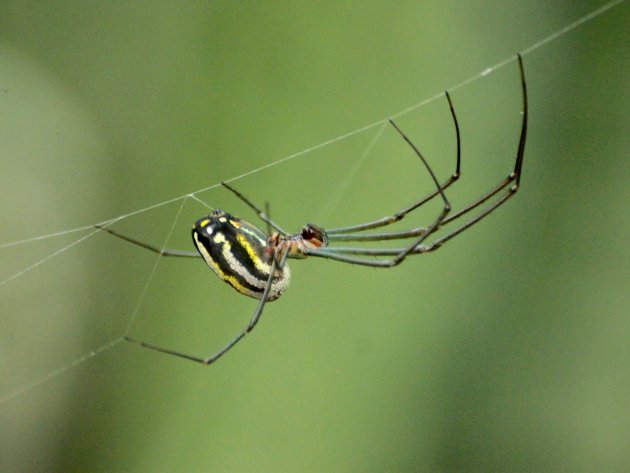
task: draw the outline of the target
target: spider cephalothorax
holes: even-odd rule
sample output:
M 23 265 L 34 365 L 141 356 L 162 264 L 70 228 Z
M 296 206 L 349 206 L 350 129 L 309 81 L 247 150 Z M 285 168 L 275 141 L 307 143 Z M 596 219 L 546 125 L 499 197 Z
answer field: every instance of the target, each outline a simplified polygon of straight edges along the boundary
M 282 260 L 287 258 L 303 259 L 309 256 L 310 252 L 321 248 L 327 246 L 328 242 L 328 238 L 325 230 L 313 224 L 305 224 L 301 231 L 295 234 L 288 235 L 277 232 L 272 232 L 267 241 L 267 250 L 269 254 L 276 254 L 278 251 L 278 262 L 282 267 Z

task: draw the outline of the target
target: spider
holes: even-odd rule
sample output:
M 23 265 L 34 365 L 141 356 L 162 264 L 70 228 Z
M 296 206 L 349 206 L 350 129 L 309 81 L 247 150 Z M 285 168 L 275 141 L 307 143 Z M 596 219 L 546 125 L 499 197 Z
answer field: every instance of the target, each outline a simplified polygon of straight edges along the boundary
M 381 268 L 396 267 L 409 256 L 431 252 L 483 219 L 513 196 L 519 188 L 527 132 L 528 116 L 527 90 L 522 57 L 518 53 L 517 58 L 519 67 L 522 99 L 522 123 L 513 171 L 494 188 L 460 210 L 453 212 L 445 191 L 460 177 L 461 149 L 459 125 L 450 95 L 445 92 L 455 129 L 457 149 L 455 172 L 441 184 L 424 156 L 392 119 L 388 121 L 417 156 L 435 184 L 435 190 L 408 206 L 390 215 L 368 222 L 326 230 L 313 224 L 305 224 L 298 233 L 290 234 L 270 219 L 268 207 L 263 211 L 228 183 L 221 184 L 250 207 L 267 226 L 267 233 L 248 222 L 219 209 L 200 219 L 193 225 L 192 238 L 198 252 L 162 249 L 139 241 L 102 226 L 98 228 L 126 241 L 163 256 L 184 257 L 201 257 L 216 274 L 240 293 L 260 300 L 248 324 L 233 340 L 211 356 L 199 357 L 125 337 L 128 341 L 149 349 L 208 365 L 218 360 L 255 328 L 267 303 L 280 297 L 288 287 L 291 278 L 287 258 L 302 259 L 310 256 L 330 259 L 353 264 Z M 378 229 L 400 221 L 410 213 L 437 196 L 443 203 L 441 211 L 428 227 L 397 231 L 386 231 L 363 233 L 367 230 Z M 330 244 L 342 241 L 369 242 L 386 240 L 411 240 L 400 248 L 341 247 Z M 436 231 L 458 220 L 496 196 L 496 200 L 439 238 L 429 239 Z

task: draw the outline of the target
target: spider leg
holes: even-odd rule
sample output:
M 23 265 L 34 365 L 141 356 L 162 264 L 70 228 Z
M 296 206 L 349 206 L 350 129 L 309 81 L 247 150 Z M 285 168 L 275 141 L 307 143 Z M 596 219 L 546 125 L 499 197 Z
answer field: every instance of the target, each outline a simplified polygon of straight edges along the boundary
M 420 229 L 410 230 L 406 232 L 393 232 L 389 234 L 381 234 L 387 239 L 406 238 L 418 235 L 420 236 L 407 247 L 400 249 L 393 259 L 385 260 L 377 260 L 353 257 L 336 252 L 334 248 L 314 249 L 307 251 L 309 255 L 319 256 L 355 264 L 377 267 L 391 267 L 400 264 L 408 255 L 413 253 L 416 248 L 420 247 L 423 241 L 424 241 L 439 228 L 451 209 L 451 205 L 442 188 L 435 174 L 421 152 L 417 147 L 402 130 L 398 127 L 394 121 L 390 119 L 391 124 L 412 149 L 424 165 L 436 186 L 436 193 L 439 194 L 443 201 L 443 207 L 441 212 L 430 226 L 425 229 Z M 372 225 L 374 222 L 359 226 L 358 231 L 366 229 L 366 225 Z M 341 236 L 348 238 L 354 236 L 346 234 Z M 410 207 L 409 212 L 420 205 Z M 371 226 L 368 228 L 375 228 Z
M 162 256 L 187 257 L 200 257 L 200 253 L 196 252 L 181 250 L 162 249 L 157 247 L 140 241 L 130 237 L 126 236 L 108 228 L 99 225 L 95 225 L 95 228 L 99 229 L 128 242 L 156 253 Z
M 278 225 L 269 218 L 268 212 L 264 212 L 250 200 L 237 190 L 222 180 L 221 184 L 233 193 L 256 213 L 259 218 L 269 226 L 273 228 L 283 235 L 288 235 L 288 233 Z
M 376 220 L 361 224 L 330 229 L 327 230 L 327 234 L 331 240 L 333 236 L 340 240 L 349 240 L 358 241 L 361 239 L 345 238 L 346 234 L 354 232 L 358 232 L 389 225 L 397 222 L 403 219 L 406 215 L 420 207 L 442 193 L 456 181 L 458 180 L 461 174 L 461 141 L 459 125 L 453 104 L 449 93 L 445 90 L 445 95 L 448 102 L 455 129 L 457 149 L 456 156 L 456 169 L 452 175 L 434 191 L 414 203 L 390 216 L 384 217 Z M 390 122 L 394 127 L 412 147 L 417 155 L 419 152 L 416 147 L 409 141 L 391 119 Z M 372 241 L 368 237 L 365 241 Z
M 436 240 L 430 245 L 425 248 L 422 252 L 432 251 L 451 239 L 480 221 L 512 197 L 519 190 L 526 142 L 528 123 L 528 107 L 527 88 L 522 57 L 520 54 L 517 54 L 521 84 L 522 96 L 522 124 L 514 170 L 495 188 L 471 204 L 445 219 L 441 225 L 445 225 L 455 220 L 483 204 L 494 196 L 500 194 L 502 190 L 506 192 L 500 198 L 487 208 L 459 227 Z
M 424 165 L 434 182 L 443 201 L 443 207 L 441 212 L 431 225 L 427 228 L 425 233 L 424 233 L 407 248 L 393 259 L 387 262 L 392 266 L 398 265 L 418 246 L 433 233 L 440 228 L 442 222 L 451 210 L 451 205 L 434 172 L 420 151 L 416 146 L 400 129 L 391 119 L 390 122 L 403 138 L 409 145 L 420 159 Z
M 309 251 L 309 256 L 317 256 L 355 264 L 379 267 L 388 267 L 392 266 L 391 261 L 360 258 L 346 255 L 358 255 L 375 257 L 382 256 L 396 256 L 407 250 L 407 248 L 372 248 L 350 247 L 327 247 Z M 510 198 L 517 190 L 516 186 L 513 186 L 498 200 L 490 206 L 470 220 L 443 236 L 426 245 L 420 244 L 415 244 L 414 249 L 408 254 L 420 254 L 434 251 L 441 247 L 444 243 L 461 233 L 484 218 Z
M 386 248 L 382 249 L 353 247 L 328 247 L 309 251 L 309 255 L 327 258 L 354 264 L 376 267 L 391 267 L 396 260 L 405 252 L 409 254 L 419 254 L 434 251 L 441 247 L 445 242 L 453 238 L 483 219 L 508 200 L 518 191 L 524 157 L 528 123 L 528 110 L 527 89 L 522 58 L 519 53 L 517 57 L 520 73 L 523 103 L 523 116 L 514 170 L 496 187 L 471 204 L 451 215 L 442 219 L 438 227 L 430 227 L 426 230 L 426 234 L 421 240 L 459 218 L 482 205 L 493 197 L 499 195 L 500 197 L 489 206 L 466 222 L 430 243 L 425 245 L 420 241 L 415 241 L 410 252 L 408 248 Z M 385 256 L 397 256 L 391 260 L 378 260 L 358 257 L 359 255 L 372 257 Z M 404 239 L 405 231 L 397 234 L 383 234 L 391 237 L 386 239 L 395 239 L 390 235 L 398 235 Z M 413 233 L 413 229 L 407 233 Z
M 361 258 L 354 256 L 349 256 L 345 253 L 373 256 L 397 256 L 406 251 L 408 248 L 399 248 L 378 250 L 378 249 L 342 248 L 324 248 L 326 249 L 311 250 L 307 253 L 310 256 L 320 257 L 348 263 L 372 267 L 388 268 L 396 265 L 395 258 L 386 260 L 380 259 Z
M 422 242 L 429 236 L 438 230 L 451 209 L 451 205 L 433 171 L 420 151 L 413 143 L 398 127 L 391 119 L 390 122 L 403 138 L 411 147 L 427 169 L 437 188 L 437 192 L 441 197 L 444 203 L 443 209 L 431 225 L 427 229 L 422 228 L 399 232 L 365 235 L 346 234 L 342 235 L 329 235 L 329 239 L 334 240 L 337 236 L 339 240 L 369 241 L 371 238 L 375 240 L 403 239 L 418 236 L 411 245 L 402 248 L 381 250 L 377 249 L 345 248 L 334 248 L 328 247 L 307 250 L 308 255 L 328 258 L 349 263 L 374 267 L 390 267 L 398 265 L 410 254 L 417 252 L 417 248 L 422 247 Z M 394 256 L 394 258 L 385 260 L 379 260 L 348 256 L 348 254 L 375 256 Z
M 271 221 L 270 215 L 271 217 L 269 201 L 268 203 L 266 200 L 265 205 L 265 214 L 268 218 L 269 219 L 266 223 L 266 227 L 267 233 L 266 233 L 268 236 L 272 234 L 272 230 Z
M 479 214 L 459 227 L 434 241 L 428 245 L 416 248 L 416 253 L 424 253 L 436 250 L 440 247 L 447 241 L 453 238 L 480 221 L 487 216 L 504 203 L 515 194 L 518 189 L 517 184 L 508 189 L 508 191 L 499 200 Z
M 352 255 L 358 255 L 374 257 L 383 256 L 397 256 L 407 250 L 407 248 L 381 248 L 339 247 L 327 247 L 309 251 L 309 256 L 315 256 L 322 257 L 354 264 L 376 267 L 391 267 L 393 260 L 380 260 L 361 258 Z M 470 220 L 443 236 L 426 245 L 416 243 L 413 249 L 409 254 L 419 254 L 431 252 L 437 250 L 446 242 L 480 221 L 491 213 L 515 194 L 518 189 L 517 185 L 514 185 L 498 200 L 490 206 Z M 457 215 L 460 216 L 465 213 L 463 211 Z M 450 223 L 454 219 L 449 219 Z
M 130 338 L 125 336 L 125 340 L 151 350 L 189 360 L 205 365 L 209 365 L 215 362 L 230 350 L 250 332 L 254 329 L 260 319 L 266 302 L 273 283 L 273 278 L 277 269 L 282 267 L 286 260 L 286 253 L 281 257 L 277 248 L 270 270 L 270 274 L 265 286 L 263 293 L 256 309 L 252 317 L 247 325 L 235 338 L 222 348 L 211 356 L 204 358 L 165 348 Z
M 316 256 L 359 265 L 374 267 L 391 267 L 399 264 L 401 255 L 409 255 L 426 253 L 434 251 L 438 249 L 446 242 L 480 221 L 513 196 L 518 188 L 515 184 L 499 200 L 479 214 L 464 224 L 454 230 L 426 245 L 415 241 L 411 251 L 407 248 L 381 248 L 339 247 L 329 247 L 308 251 L 309 256 Z M 395 256 L 395 258 L 387 260 L 372 259 L 381 256 Z M 362 258 L 354 255 L 368 256 L 373 258 Z
M 356 233 L 338 234 L 333 234 L 331 235 L 327 233 L 328 241 L 380 241 L 402 239 L 424 235 L 427 231 L 427 229 L 423 227 L 419 227 L 410 230 L 406 230 L 395 232 L 371 233 L 367 234 Z

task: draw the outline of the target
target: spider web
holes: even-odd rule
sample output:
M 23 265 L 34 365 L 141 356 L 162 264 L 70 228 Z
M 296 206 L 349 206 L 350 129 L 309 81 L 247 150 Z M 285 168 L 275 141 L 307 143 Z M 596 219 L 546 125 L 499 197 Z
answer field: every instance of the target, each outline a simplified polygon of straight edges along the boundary
M 165 237 L 161 247 L 167 246 L 187 206 L 193 204 L 207 208 L 213 208 L 205 202 L 204 194 L 221 187 L 220 181 L 207 186 L 179 196 L 102 221 L 90 223 L 82 226 L 38 235 L 24 239 L 0 243 L 0 251 L 15 250 L 23 247 L 32 248 L 43 242 L 59 239 L 71 238 L 65 243 L 53 250 L 46 250 L 40 258 L 24 267 L 14 268 L 0 282 L 0 288 L 5 290 L 17 281 L 46 266 L 73 248 L 87 243 L 101 232 L 93 225 L 108 226 L 120 223 L 141 215 L 148 215 L 153 211 L 171 206 L 176 210 L 169 227 L 165 229 Z M 121 344 L 133 325 L 140 307 L 145 304 L 148 291 L 155 280 L 156 273 L 161 262 L 161 258 L 155 257 L 147 276 L 138 289 L 140 294 L 135 303 L 134 309 L 128 317 L 123 328 L 111 337 L 107 342 L 99 344 L 97 348 L 85 350 L 81 355 L 72 357 L 70 362 L 64 363 L 36 378 L 18 381 L 14 386 L 0 393 L 0 404 L 5 403 L 88 361 Z M 225 180 L 231 183 L 281 165 L 304 158 L 322 149 L 361 135 L 368 136 L 367 144 L 363 146 L 363 151 L 336 188 L 335 193 L 327 197 L 328 201 L 325 206 L 332 207 L 366 161 L 388 125 L 388 119 L 384 118 L 380 120 L 361 127 Z M 615 0 L 606 4 L 533 44 L 521 51 L 523 57 L 544 46 L 611 9 L 624 2 L 624 0 Z M 513 56 L 496 63 L 460 82 L 448 88 L 449 91 L 456 91 L 490 75 L 515 61 Z M 426 106 L 437 100 L 443 99 L 444 94 L 440 92 L 393 114 L 391 118 L 397 118 Z M 24 364 L 28 364 L 30 360 L 24 360 Z

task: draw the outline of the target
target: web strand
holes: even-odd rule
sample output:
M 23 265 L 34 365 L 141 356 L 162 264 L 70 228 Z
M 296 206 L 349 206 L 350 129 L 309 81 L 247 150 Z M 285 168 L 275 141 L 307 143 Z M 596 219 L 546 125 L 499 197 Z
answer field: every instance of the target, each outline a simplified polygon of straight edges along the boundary
M 83 226 L 4 243 L 0 243 L 0 250 L 80 232 L 88 231 L 88 233 L 1 281 L 0 286 L 6 285 L 34 269 L 39 267 L 100 232 L 93 224 Z M 21 385 L 5 393 L 0 393 L 0 404 L 10 401 L 120 344 L 124 339 L 122 335 L 48 373 L 30 382 Z M 388 123 L 388 117 L 343 134 L 225 180 L 225 182 L 232 182 L 302 157 L 314 151 L 328 146 Z M 221 186 L 220 181 L 178 197 L 172 198 L 95 224 L 105 227 L 139 214 L 181 201 L 180 205 L 165 239 L 165 245 L 169 240 L 180 217 L 187 199 L 192 199 L 208 208 L 212 208 L 196 195 Z M 592 11 L 522 50 L 520 55 L 525 56 L 567 34 L 573 30 L 625 2 L 625 0 L 613 0 Z M 515 56 L 511 56 L 448 88 L 449 91 L 455 91 L 485 77 L 515 61 Z M 136 305 L 127 322 L 124 334 L 129 331 L 142 304 L 156 272 L 161 258 L 158 256 Z M 396 118 L 416 110 L 442 98 L 444 93 L 440 92 L 393 114 L 389 117 Z M 382 130 L 376 133 L 376 137 L 360 158 L 364 160 L 376 141 L 381 135 Z
M 131 328 L 135 320 L 144 300 L 162 259 L 159 255 L 155 258 L 155 262 L 150 273 L 139 298 L 126 326 L 124 333 L 124 336 L 128 335 Z M 186 202 L 186 198 L 183 198 L 177 212 L 161 248 L 166 248 L 181 216 L 184 206 Z
M 279 159 L 222 181 L 230 183 L 260 172 L 275 166 L 286 163 L 320 149 L 387 123 L 389 118 L 396 118 L 428 105 L 444 96 L 443 91 L 434 95 L 378 121 L 374 122 Z M 627 0 L 613 0 L 533 44 L 521 51 L 523 57 L 568 33 L 585 23 L 590 21 Z M 220 181 L 187 194 L 161 202 L 97 223 L 97 225 L 105 226 L 138 214 L 143 213 L 198 194 L 211 190 L 220 186 Z M 457 90 L 485 77 L 515 61 L 515 56 L 511 56 L 452 86 L 447 88 L 449 92 Z M 94 224 L 84 226 L 29 238 L 0 244 L 1 249 L 65 235 L 93 228 Z M 5 284 L 3 280 L 0 285 Z

